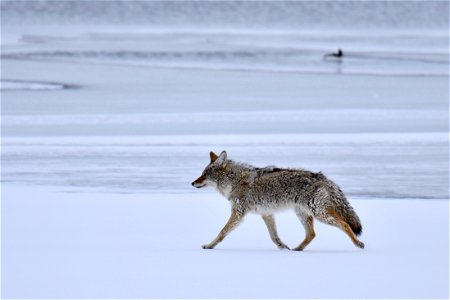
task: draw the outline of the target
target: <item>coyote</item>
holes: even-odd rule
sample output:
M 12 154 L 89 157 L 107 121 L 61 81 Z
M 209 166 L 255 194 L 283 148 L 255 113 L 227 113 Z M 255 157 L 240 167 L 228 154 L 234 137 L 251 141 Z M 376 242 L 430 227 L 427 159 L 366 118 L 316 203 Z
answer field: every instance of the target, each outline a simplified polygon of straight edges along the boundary
M 259 168 L 229 160 L 226 152 L 222 151 L 218 157 L 214 152 L 210 152 L 210 162 L 204 170 L 201 176 L 192 183 L 194 187 L 199 188 L 211 186 L 228 199 L 232 206 L 230 218 L 218 235 L 211 243 L 203 245 L 203 249 L 212 249 L 225 238 L 227 234 L 237 226 L 248 212 L 253 212 L 261 215 L 268 229 L 272 241 L 281 249 L 290 249 L 280 239 L 277 232 L 273 213 L 280 210 L 292 208 L 295 212 L 304 227 L 306 236 L 300 245 L 291 250 L 301 251 L 312 241 L 315 236 L 313 224 L 314 217 L 324 223 L 338 227 L 346 233 L 357 247 L 364 248 L 364 244 L 355 237 L 363 231 L 359 218 L 341 190 L 335 183 L 325 177 L 321 172 L 315 173 L 301 169 L 279 168 L 271 166 Z

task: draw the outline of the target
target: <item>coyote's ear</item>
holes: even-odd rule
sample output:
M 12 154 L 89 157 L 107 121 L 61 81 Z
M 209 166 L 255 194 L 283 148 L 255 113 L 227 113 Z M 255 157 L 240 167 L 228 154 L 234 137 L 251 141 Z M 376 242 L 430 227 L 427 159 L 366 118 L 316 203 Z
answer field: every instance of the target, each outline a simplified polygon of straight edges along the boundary
M 227 155 L 226 151 L 222 151 L 218 158 L 217 157 L 216 163 L 219 165 L 225 164 L 224 163 L 227 159 Z
M 210 154 L 211 163 L 212 163 L 216 161 L 218 157 L 215 153 L 211 151 Z

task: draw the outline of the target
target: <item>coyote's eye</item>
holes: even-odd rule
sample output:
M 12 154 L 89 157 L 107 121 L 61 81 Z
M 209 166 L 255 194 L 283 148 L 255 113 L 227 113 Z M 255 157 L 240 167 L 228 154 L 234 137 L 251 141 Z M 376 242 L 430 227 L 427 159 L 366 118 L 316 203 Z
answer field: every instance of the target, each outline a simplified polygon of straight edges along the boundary
M 211 175 L 211 169 L 210 168 L 206 168 L 203 172 L 202 176 L 203 175 L 205 177 L 207 177 Z

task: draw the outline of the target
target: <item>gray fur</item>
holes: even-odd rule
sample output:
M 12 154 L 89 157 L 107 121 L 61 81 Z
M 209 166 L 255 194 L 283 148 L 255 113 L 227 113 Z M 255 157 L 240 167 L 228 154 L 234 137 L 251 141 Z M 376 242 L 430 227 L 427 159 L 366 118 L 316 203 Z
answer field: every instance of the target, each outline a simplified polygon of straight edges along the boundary
M 278 211 L 286 209 L 293 209 L 305 227 L 305 231 L 311 240 L 314 236 L 314 229 L 308 230 L 306 219 L 311 216 L 325 223 L 339 227 L 345 231 L 338 221 L 342 218 L 350 227 L 354 234 L 359 234 L 361 230 L 360 220 L 339 187 L 320 172 L 316 173 L 300 169 L 286 169 L 270 166 L 263 168 L 259 168 L 229 160 L 224 150 L 219 157 L 205 168 L 201 177 L 192 183 L 195 187 L 213 186 L 231 202 L 234 217 L 238 220 L 242 219 L 246 213 L 251 212 L 262 215 L 268 227 L 272 239 L 278 246 L 283 245 L 277 236 L 274 222 L 269 222 L 272 214 Z M 355 239 L 351 237 L 355 244 L 362 248 L 364 244 Z M 218 243 L 213 243 L 205 246 L 213 246 L 208 248 L 212 248 Z M 224 232 L 221 241 L 228 232 Z M 273 228 L 269 228 L 270 223 L 273 223 Z M 330 215 L 330 211 L 336 212 Z

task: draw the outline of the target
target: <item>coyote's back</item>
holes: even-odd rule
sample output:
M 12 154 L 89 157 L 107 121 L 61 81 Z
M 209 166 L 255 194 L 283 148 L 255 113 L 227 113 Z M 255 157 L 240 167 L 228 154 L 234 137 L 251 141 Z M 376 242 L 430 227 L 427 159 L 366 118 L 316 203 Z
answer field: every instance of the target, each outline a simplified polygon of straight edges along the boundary
M 280 248 L 289 248 L 279 239 L 276 229 L 273 213 L 285 209 L 294 209 L 305 229 L 306 236 L 303 242 L 292 250 L 303 250 L 315 236 L 313 221 L 315 219 L 342 229 L 352 240 L 357 247 L 363 248 L 364 244 L 355 237 L 363 231 L 359 218 L 339 187 L 320 172 L 316 173 L 300 169 L 286 169 L 274 167 L 257 168 L 249 165 L 235 162 L 227 159 L 227 155 L 224 150 L 218 157 L 214 152 L 209 153 L 211 161 L 207 166 L 200 177 L 191 184 L 198 188 L 211 186 L 215 188 L 230 201 L 232 208 L 232 213 L 229 220 L 215 240 L 202 247 L 210 249 L 214 247 L 235 227 L 240 223 L 246 213 L 251 212 L 261 214 L 268 228 L 272 240 Z

